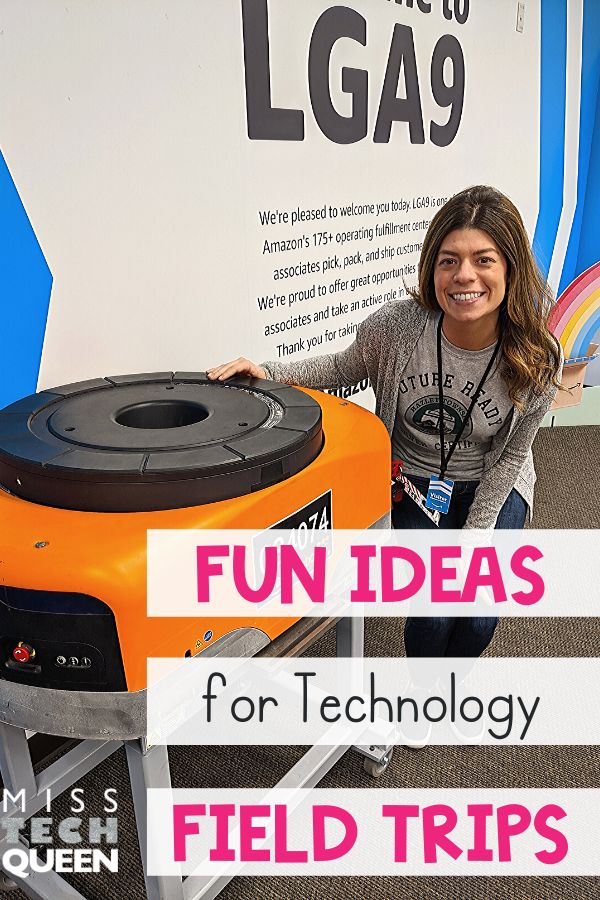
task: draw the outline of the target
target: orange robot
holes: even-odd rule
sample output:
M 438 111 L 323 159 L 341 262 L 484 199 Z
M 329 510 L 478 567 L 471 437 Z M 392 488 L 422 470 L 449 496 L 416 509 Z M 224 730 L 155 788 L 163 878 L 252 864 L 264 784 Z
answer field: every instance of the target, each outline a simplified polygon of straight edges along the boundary
M 18 710 L 35 695 L 38 716 L 28 717 L 27 726 L 57 732 L 42 721 L 47 707 L 76 721 L 81 706 L 95 727 L 64 722 L 59 732 L 98 733 L 99 709 L 127 716 L 124 699 L 145 694 L 147 657 L 184 657 L 202 652 L 252 655 L 292 624 L 291 618 L 149 618 L 146 613 L 146 529 L 312 527 L 368 528 L 389 512 L 389 440 L 383 424 L 372 414 L 335 396 L 241 376 L 224 384 L 209 382 L 204 373 L 156 373 L 94 380 L 55 388 L 18 401 L 0 412 L 0 630 L 0 690 L 17 712 L 3 720 L 20 724 Z

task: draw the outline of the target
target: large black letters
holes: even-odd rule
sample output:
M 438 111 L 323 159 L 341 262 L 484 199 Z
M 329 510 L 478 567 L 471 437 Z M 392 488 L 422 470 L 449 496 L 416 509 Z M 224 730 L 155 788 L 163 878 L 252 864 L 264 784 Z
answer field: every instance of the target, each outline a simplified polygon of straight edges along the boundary
M 423 144 L 425 140 L 423 125 L 418 76 L 412 31 L 410 27 L 397 23 L 394 29 L 378 114 L 374 135 L 374 142 L 387 143 L 390 139 L 392 121 L 406 121 L 409 125 L 410 142 L 414 144 Z M 400 98 L 396 95 L 401 68 L 403 69 L 406 92 L 406 98 Z
M 304 137 L 304 113 L 300 110 L 271 107 L 271 91 L 269 49 L 267 0 L 242 0 L 242 9 L 248 137 L 254 140 L 281 140 L 302 141 Z
M 465 78 L 465 71 L 464 60 L 460 43 L 453 35 L 442 35 L 434 49 L 431 66 L 431 82 L 434 99 L 440 107 L 451 106 L 450 117 L 444 126 L 432 121 L 430 125 L 430 139 L 436 146 L 446 146 L 450 144 L 456 135 L 461 120 L 464 96 Z M 447 58 L 452 59 L 453 73 L 453 80 L 451 86 L 445 83 L 443 75 L 444 63 Z
M 335 44 L 341 39 L 350 39 L 363 47 L 367 47 L 367 21 L 358 11 L 346 6 L 336 5 L 324 11 L 315 23 L 308 52 L 308 87 L 312 109 L 317 125 L 327 139 L 338 144 L 351 144 L 365 139 L 369 128 L 369 74 L 366 70 L 341 66 L 341 90 L 351 96 L 351 115 L 342 115 L 333 104 L 331 89 L 331 60 Z M 241 0 L 248 137 L 253 140 L 304 141 L 304 110 L 272 107 L 268 0 Z M 416 56 L 412 28 L 397 22 L 394 27 L 373 136 L 375 143 L 389 143 L 394 122 L 407 122 L 411 144 L 425 144 L 425 136 Z M 465 64 L 461 44 L 455 36 L 447 34 L 440 37 L 433 51 L 430 74 L 433 98 L 440 108 L 451 107 L 446 124 L 429 121 L 429 138 L 434 145 L 442 147 L 450 144 L 457 134 L 463 111 L 465 84 Z M 463 24 L 469 14 L 470 0 L 442 0 L 443 15 Z M 448 84 L 444 79 L 444 67 L 447 59 L 452 61 L 452 81 Z M 416 0 L 421 12 L 430 12 L 432 3 Z
M 315 118 L 320 129 L 331 141 L 341 144 L 351 144 L 366 137 L 368 126 L 368 75 L 366 71 L 346 67 L 342 68 L 342 91 L 352 94 L 352 116 L 339 115 L 332 103 L 330 89 L 330 59 L 333 46 L 339 38 L 348 37 L 366 46 L 366 21 L 358 12 L 347 7 L 337 6 L 324 11 L 315 25 L 310 45 L 308 71 L 310 96 Z

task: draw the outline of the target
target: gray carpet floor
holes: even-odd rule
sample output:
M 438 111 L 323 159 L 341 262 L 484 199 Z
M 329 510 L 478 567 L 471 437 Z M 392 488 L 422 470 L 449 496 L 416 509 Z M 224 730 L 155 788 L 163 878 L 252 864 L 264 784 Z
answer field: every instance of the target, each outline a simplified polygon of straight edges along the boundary
M 321 782 L 321 787 L 402 788 L 470 787 L 571 788 L 600 788 L 600 753 L 597 747 L 429 747 L 415 753 L 398 746 L 384 776 L 376 782 L 364 773 L 360 756 L 349 751 Z M 529 900 L 600 898 L 600 878 L 445 878 L 243 878 L 234 879 L 220 895 L 225 900 L 312 900 L 316 898 L 386 900 L 405 898 L 417 900 L 486 900 L 494 898 Z M 595 480 L 600 470 L 600 427 L 550 428 L 540 431 L 534 448 L 538 478 L 533 528 L 600 528 L 600 491 Z M 274 784 L 303 752 L 303 748 L 250 747 L 246 748 L 172 748 L 169 755 L 175 787 L 266 787 Z M 89 875 L 73 877 L 73 883 L 90 900 L 142 900 L 145 896 L 124 754 L 122 750 L 83 779 L 88 815 L 102 815 L 102 793 L 107 784 L 118 788 L 121 870 L 118 875 Z M 571 657 L 600 655 L 600 619 L 502 619 L 488 653 L 498 656 Z M 367 620 L 366 651 L 369 656 L 392 656 L 402 654 L 402 619 Z M 330 632 L 310 652 L 329 655 L 334 651 L 334 637 Z M 68 813 L 59 800 L 53 812 L 57 819 Z M 16 891 L 1 895 L 9 900 L 22 900 L 24 894 Z

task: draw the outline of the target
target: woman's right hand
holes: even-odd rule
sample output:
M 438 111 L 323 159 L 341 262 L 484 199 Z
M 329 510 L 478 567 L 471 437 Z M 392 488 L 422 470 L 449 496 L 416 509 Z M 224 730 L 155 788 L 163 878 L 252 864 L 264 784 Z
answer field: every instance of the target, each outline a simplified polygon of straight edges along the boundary
M 267 379 L 267 374 L 264 369 L 246 358 L 241 357 L 232 361 L 212 368 L 207 371 L 207 375 L 210 380 L 218 380 L 223 381 L 235 375 L 248 375 L 252 377 L 263 379 Z

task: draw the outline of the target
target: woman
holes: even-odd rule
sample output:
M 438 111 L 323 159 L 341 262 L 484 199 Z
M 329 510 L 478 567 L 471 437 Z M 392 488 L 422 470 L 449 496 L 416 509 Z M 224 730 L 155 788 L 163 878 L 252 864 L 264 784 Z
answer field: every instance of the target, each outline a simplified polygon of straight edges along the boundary
M 408 300 L 387 303 L 360 324 L 353 344 L 341 352 L 299 362 L 254 364 L 244 357 L 208 371 L 209 378 L 222 380 L 239 373 L 313 387 L 334 387 L 356 383 L 368 376 L 376 394 L 376 412 L 387 426 L 391 438 L 393 459 L 403 460 L 403 471 L 424 496 L 428 493 L 431 475 L 449 483 L 443 493 L 452 492 L 448 510 L 440 516 L 439 528 L 522 528 L 533 503 L 534 472 L 531 445 L 558 385 L 561 365 L 561 348 L 546 326 L 552 299 L 535 263 L 521 216 L 512 202 L 497 190 L 479 185 L 456 194 L 438 211 L 429 226 L 421 251 L 418 289 L 410 290 Z M 491 641 L 497 618 L 408 618 L 405 630 L 406 656 L 478 656 Z M 406 495 L 392 510 L 395 528 L 435 528 L 433 521 Z

